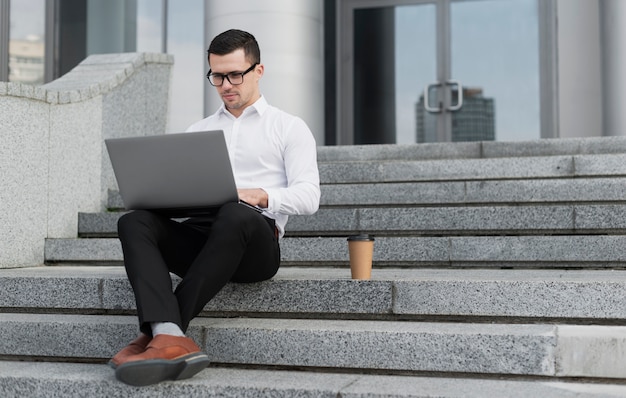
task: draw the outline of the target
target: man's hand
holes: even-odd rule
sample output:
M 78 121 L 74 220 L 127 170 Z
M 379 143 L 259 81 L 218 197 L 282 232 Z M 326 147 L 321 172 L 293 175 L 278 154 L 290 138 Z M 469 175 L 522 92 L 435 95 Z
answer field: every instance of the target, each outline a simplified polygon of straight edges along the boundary
M 240 200 L 244 201 L 251 205 L 260 207 L 261 208 L 268 208 L 268 195 L 263 189 L 259 188 L 252 189 L 237 189 L 238 195 Z

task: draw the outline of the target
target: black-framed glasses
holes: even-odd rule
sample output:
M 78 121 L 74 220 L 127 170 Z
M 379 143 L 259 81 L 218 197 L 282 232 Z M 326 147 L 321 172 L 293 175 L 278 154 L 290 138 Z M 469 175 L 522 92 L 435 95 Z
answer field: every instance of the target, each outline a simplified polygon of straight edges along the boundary
M 226 78 L 231 85 L 238 85 L 242 84 L 244 79 L 244 75 L 248 73 L 254 69 L 259 63 L 254 63 L 252 66 L 243 72 L 232 72 L 225 74 L 213 74 L 210 69 L 206 76 L 209 81 L 211 85 L 218 87 L 222 85 Z

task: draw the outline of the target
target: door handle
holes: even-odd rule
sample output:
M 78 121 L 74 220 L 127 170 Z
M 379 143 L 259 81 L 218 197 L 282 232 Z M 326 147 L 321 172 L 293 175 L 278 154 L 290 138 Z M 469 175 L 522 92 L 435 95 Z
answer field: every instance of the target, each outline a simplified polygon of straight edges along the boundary
M 431 89 L 443 87 L 443 86 L 450 87 L 450 93 L 452 93 L 452 90 L 455 86 L 457 89 L 457 100 L 455 104 L 451 104 L 445 109 L 452 112 L 460 110 L 463 105 L 463 89 L 462 85 L 459 81 L 453 80 L 449 80 L 444 83 L 437 82 L 429 84 L 425 87 L 424 92 L 424 107 L 428 112 L 433 113 L 441 113 L 442 111 L 441 102 L 439 102 L 440 106 L 435 107 L 430 106 L 430 93 Z M 452 102 L 452 99 L 449 101 Z
M 457 111 L 461 109 L 463 105 L 463 88 L 460 82 L 455 80 L 449 80 L 444 84 L 449 87 L 450 87 L 450 93 L 452 93 L 452 87 L 456 86 L 457 88 L 457 103 L 454 105 L 450 104 L 447 108 L 448 111 Z
M 424 106 L 425 110 L 431 113 L 439 113 L 443 112 L 441 106 L 437 107 L 431 107 L 430 104 L 430 92 L 431 88 L 437 87 L 441 87 L 444 85 L 443 84 L 439 82 L 435 82 L 427 85 L 424 90 Z

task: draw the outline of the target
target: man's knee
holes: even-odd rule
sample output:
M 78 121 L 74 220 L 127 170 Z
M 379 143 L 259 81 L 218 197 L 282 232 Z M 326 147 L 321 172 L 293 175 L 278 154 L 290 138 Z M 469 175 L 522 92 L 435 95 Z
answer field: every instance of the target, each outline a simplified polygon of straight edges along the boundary
M 250 215 L 248 212 L 249 209 L 242 205 L 238 203 L 234 202 L 230 202 L 221 206 L 217 216 L 226 217 L 234 221 L 239 220 L 243 220 L 248 219 Z
M 118 220 L 117 226 L 118 228 L 118 235 L 122 236 L 128 232 L 136 230 L 138 226 L 145 225 L 143 226 L 150 225 L 155 214 L 145 210 L 136 210 L 127 213 L 121 216 Z
M 228 203 L 222 206 L 219 210 L 217 220 L 223 221 L 224 224 L 228 226 L 228 229 L 233 230 L 249 229 L 258 222 L 258 218 L 260 214 L 249 208 L 238 203 L 232 202 L 234 203 Z

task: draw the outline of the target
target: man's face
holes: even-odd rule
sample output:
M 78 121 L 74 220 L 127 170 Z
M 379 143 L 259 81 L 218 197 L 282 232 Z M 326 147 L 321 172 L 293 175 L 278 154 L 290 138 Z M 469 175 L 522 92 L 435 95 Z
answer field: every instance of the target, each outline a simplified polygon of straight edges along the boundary
M 243 83 L 238 85 L 232 85 L 225 77 L 222 85 L 215 87 L 226 107 L 233 115 L 240 116 L 244 109 L 255 102 L 260 96 L 258 81 L 263 74 L 263 65 L 259 64 L 251 71 L 245 74 L 243 78 Z M 230 73 L 244 72 L 253 65 L 246 59 L 243 49 L 238 49 L 231 53 L 224 55 L 209 54 L 209 65 L 212 73 L 226 75 Z

